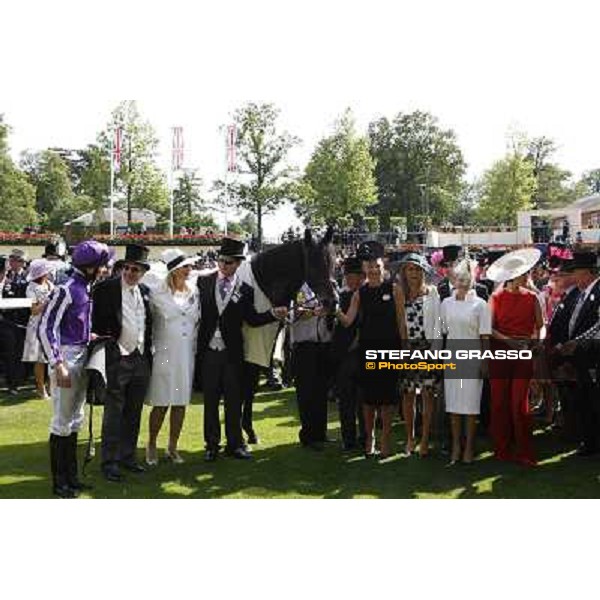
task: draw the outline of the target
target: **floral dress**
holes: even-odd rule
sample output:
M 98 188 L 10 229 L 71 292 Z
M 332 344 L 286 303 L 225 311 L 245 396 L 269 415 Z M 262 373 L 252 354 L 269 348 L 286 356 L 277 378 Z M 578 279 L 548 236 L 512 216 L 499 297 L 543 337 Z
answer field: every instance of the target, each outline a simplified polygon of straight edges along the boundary
M 423 296 L 421 295 L 412 300 L 405 300 L 406 329 L 410 348 L 416 350 L 424 350 L 431 348 L 431 342 L 426 338 L 424 325 Z M 402 383 L 402 387 L 405 392 L 413 392 L 419 389 L 427 389 L 432 392 L 438 382 L 438 378 L 434 375 L 425 371 L 413 370 L 404 371 L 404 379 Z

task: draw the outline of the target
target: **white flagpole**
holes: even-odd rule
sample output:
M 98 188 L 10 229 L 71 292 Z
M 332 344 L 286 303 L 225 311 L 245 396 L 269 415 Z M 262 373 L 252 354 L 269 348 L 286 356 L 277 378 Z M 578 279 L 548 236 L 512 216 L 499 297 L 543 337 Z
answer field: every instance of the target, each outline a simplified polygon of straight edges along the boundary
M 232 163 L 232 145 L 233 141 L 232 126 L 230 125 L 226 127 L 226 130 L 225 174 L 226 200 L 223 212 L 224 212 L 224 235 L 228 236 L 228 207 L 231 201 L 230 193 L 228 188 L 230 167 Z
M 113 190 L 114 186 L 114 137 L 115 133 L 114 130 L 111 134 L 110 166 L 110 232 L 110 236 L 113 240 L 115 234 L 114 227 L 114 194 Z
M 174 235 L 174 207 L 173 184 L 174 173 L 173 170 L 173 166 L 171 166 L 170 175 L 168 184 L 170 203 L 170 210 L 169 231 L 169 235 L 172 239 Z
M 227 198 L 226 202 L 225 202 L 223 211 L 224 213 L 224 235 L 227 236 L 228 232 L 228 220 L 227 207 L 230 201 L 230 197 L 228 187 L 228 166 L 225 171 L 225 182 Z

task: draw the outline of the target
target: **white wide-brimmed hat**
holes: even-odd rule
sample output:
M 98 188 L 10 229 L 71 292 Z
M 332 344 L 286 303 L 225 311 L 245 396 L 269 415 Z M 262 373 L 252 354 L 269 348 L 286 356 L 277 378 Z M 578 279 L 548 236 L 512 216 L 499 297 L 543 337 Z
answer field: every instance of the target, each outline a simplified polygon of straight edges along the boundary
M 184 252 L 177 248 L 169 249 L 162 252 L 161 259 L 165 264 L 169 273 L 179 268 L 186 266 L 195 264 L 198 258 L 194 257 L 188 257 Z
M 541 251 L 535 248 L 524 248 L 507 253 L 495 261 L 488 267 L 486 277 L 496 283 L 500 283 L 514 279 L 528 272 L 534 267 L 541 257 Z
M 27 281 L 34 281 L 46 275 L 50 274 L 53 270 L 53 265 L 45 259 L 41 258 L 32 261 L 29 267 L 27 275 Z

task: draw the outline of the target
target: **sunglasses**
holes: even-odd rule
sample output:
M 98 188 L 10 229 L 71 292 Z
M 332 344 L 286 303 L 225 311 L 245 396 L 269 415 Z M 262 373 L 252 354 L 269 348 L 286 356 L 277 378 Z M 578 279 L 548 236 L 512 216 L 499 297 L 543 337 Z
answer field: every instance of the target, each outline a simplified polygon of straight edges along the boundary
M 234 259 L 229 259 L 219 258 L 218 261 L 225 265 L 231 265 L 236 264 L 237 261 Z
M 131 271 L 133 273 L 139 273 L 143 271 L 140 267 L 132 265 L 125 265 L 121 268 L 123 272 Z

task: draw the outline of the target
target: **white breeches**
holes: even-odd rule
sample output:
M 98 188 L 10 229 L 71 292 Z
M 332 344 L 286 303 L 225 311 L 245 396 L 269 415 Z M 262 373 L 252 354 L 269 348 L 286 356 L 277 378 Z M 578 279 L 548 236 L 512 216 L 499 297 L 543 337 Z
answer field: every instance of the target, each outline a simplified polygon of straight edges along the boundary
M 83 346 L 62 346 L 61 350 L 65 366 L 70 374 L 71 388 L 59 388 L 56 384 L 56 373 L 54 368 L 50 368 L 51 391 L 53 406 L 53 414 L 50 426 L 50 433 L 60 436 L 68 436 L 80 430 L 84 420 L 84 406 L 86 399 L 87 385 L 88 379 L 85 364 L 87 356 L 87 348 Z

